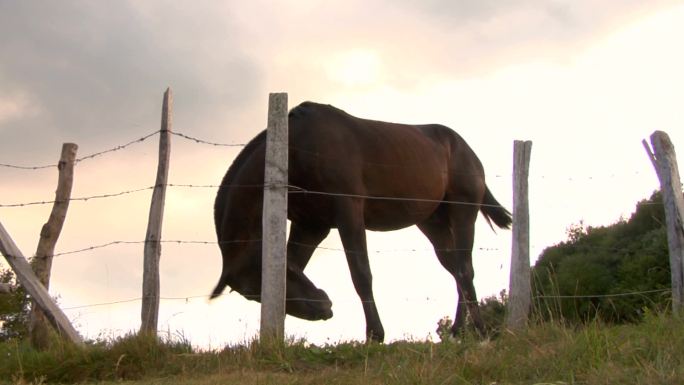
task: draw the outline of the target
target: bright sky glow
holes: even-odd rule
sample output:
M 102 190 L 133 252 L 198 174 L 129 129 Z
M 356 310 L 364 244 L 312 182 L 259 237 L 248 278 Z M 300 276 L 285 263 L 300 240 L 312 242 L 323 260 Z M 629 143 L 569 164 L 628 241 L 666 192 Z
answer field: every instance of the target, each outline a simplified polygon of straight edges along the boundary
M 382 64 L 377 54 L 371 51 L 358 50 L 356 51 L 346 52 L 334 57 L 329 65 L 329 77 L 334 81 L 336 81 L 347 87 L 363 87 L 376 85 L 379 81 L 382 73 Z

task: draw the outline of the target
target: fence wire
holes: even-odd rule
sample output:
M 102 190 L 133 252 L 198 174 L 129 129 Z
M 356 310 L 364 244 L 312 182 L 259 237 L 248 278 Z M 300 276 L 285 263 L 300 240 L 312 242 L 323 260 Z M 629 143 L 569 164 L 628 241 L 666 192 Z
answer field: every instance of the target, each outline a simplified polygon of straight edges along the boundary
M 128 142 L 124 144 L 115 146 L 108 149 L 87 155 L 82 157 L 76 158 L 75 163 L 79 163 L 83 161 L 95 158 L 99 156 L 119 151 L 129 147 L 135 144 L 140 143 L 160 133 L 162 130 L 157 130 L 139 138 Z M 198 143 L 220 147 L 244 147 L 246 144 L 236 143 L 232 144 L 228 143 L 217 143 L 193 137 L 179 132 L 169 131 L 170 134 Z M 58 163 L 39 165 L 30 165 L 28 166 L 4 163 L 0 163 L 0 167 L 23 170 L 39 170 L 58 167 Z
M 579 180 L 597 180 L 609 178 L 610 179 L 643 174 L 639 171 L 622 174 L 613 173 L 608 175 L 569 176 L 555 175 L 538 175 L 530 174 L 529 178 L 564 180 L 572 182 Z M 115 146 L 108 149 L 87 155 L 76 159 L 76 163 L 95 158 L 105 154 L 116 152 L 127 148 L 137 143 L 143 142 L 150 138 L 159 134 L 162 130 L 156 130 L 142 137 L 130 141 L 124 144 Z M 227 143 L 215 142 L 189 135 L 181 132 L 173 131 L 169 131 L 170 134 L 198 144 L 202 144 L 217 147 L 244 147 L 247 143 Z M 29 166 L 4 163 L 0 163 L 0 167 L 24 170 L 39 170 L 58 167 L 58 163 L 39 165 L 29 165 Z M 300 149 L 295 146 L 289 146 L 290 150 L 295 151 L 306 152 L 318 158 L 323 157 L 319 154 Z M 499 178 L 512 177 L 512 174 L 504 173 L 495 173 L 487 177 Z M 383 164 L 372 162 L 365 162 L 371 164 L 375 164 L 389 166 L 394 166 L 389 164 Z M 472 174 L 458 174 L 461 175 L 474 175 Z M 330 159 L 334 161 L 340 159 Z M 485 175 L 476 174 L 484 177 Z
M 142 142 L 151 137 L 156 135 L 162 131 L 158 130 L 153 132 L 138 139 L 133 140 L 125 144 L 116 146 L 105 150 L 84 156 L 76 159 L 75 162 L 76 164 L 81 162 L 85 160 L 92 159 L 102 155 L 122 150 L 134 144 Z M 32 166 L 25 166 L 10 164 L 0 163 L 0 167 L 11 168 L 15 169 L 28 170 L 38 170 L 50 168 L 54 168 L 58 167 L 58 163 L 44 165 Z
M 226 186 L 208 184 L 204 185 L 180 184 L 168 183 L 170 184 L 150 186 L 136 189 L 104 194 L 73 198 L 68 199 L 68 201 L 87 201 L 97 199 L 116 197 L 153 189 L 158 186 L 196 188 L 218 188 L 223 187 L 232 189 L 237 188 L 289 188 L 288 194 L 303 194 L 318 195 L 334 197 L 345 197 L 372 200 L 403 202 L 435 203 L 444 204 L 475 206 L 481 206 L 507 208 L 506 206 L 462 201 L 444 200 L 382 196 L 375 196 L 337 192 L 328 192 L 305 189 L 294 185 L 262 184 L 238 185 L 240 184 L 224 185 Z M 53 200 L 47 200 L 43 201 L 35 201 L 5 204 L 0 204 L 0 208 L 8 208 L 38 205 L 54 204 L 59 201 Z
M 17 203 L 7 204 L 0 204 L 0 208 L 11 208 L 50 204 L 59 203 L 66 201 L 72 202 L 73 201 L 82 201 L 84 202 L 97 199 L 109 198 L 122 196 L 148 190 L 154 189 L 155 186 L 146 187 L 137 189 L 129 190 L 113 193 L 104 194 L 82 197 L 70 198 L 67 200 L 57 200 L 35 201 Z
M 595 299 L 635 296 L 644 296 L 649 294 L 664 293 L 670 292 L 672 288 L 660 289 L 619 293 L 604 294 L 584 295 L 533 295 L 531 300 L 546 299 L 580 299 L 597 298 Z M 66 311 L 122 304 L 141 301 L 145 298 L 141 296 L 132 298 L 118 300 L 65 307 L 61 309 Z M 197 299 L 209 299 L 211 294 L 199 294 L 201 295 L 179 296 L 172 297 L 168 296 L 158 297 L 163 301 L 185 301 L 187 304 L 190 300 Z M 286 297 L 285 301 L 309 302 L 313 303 L 328 302 L 327 300 L 298 297 Z M 424 299 L 416 300 L 417 299 L 403 298 L 397 299 L 397 301 L 405 302 L 410 301 L 410 302 L 421 301 L 428 302 L 432 300 L 429 296 Z M 261 297 L 257 295 L 245 295 L 239 294 L 247 300 L 257 300 Z M 217 295 L 220 297 L 231 295 L 233 290 Z M 467 303 L 469 301 L 461 301 L 459 298 L 459 302 Z M 479 301 L 471 301 L 478 303 L 482 302 L 483 299 Z M 357 298 L 351 301 L 358 302 Z M 372 302 L 360 300 L 360 302 Z
M 475 203 L 469 202 L 442 200 L 418 199 L 395 197 L 371 196 L 333 192 L 314 191 L 291 185 L 274 187 L 288 187 L 291 194 L 307 194 L 337 197 L 347 197 L 374 200 L 422 202 L 449 204 L 478 205 Z M 535 295 L 533 299 L 557 298 L 562 299 L 608 298 L 670 292 L 671 289 L 650 290 L 620 293 L 589 295 Z M 77 163 L 128 148 L 134 144 L 143 142 L 161 132 L 157 130 L 142 137 L 117 146 L 75 159 Z M 148 241 L 130 241 L 118 240 L 106 243 L 54 254 L 54 257 L 76 254 L 117 245 L 128 244 L 143 244 Z M 153 189 L 155 185 L 141 188 L 109 193 L 68 199 L 72 201 L 85 201 L 123 196 Z M 218 143 L 195 137 L 179 132 L 169 131 L 173 135 L 200 144 L 218 147 L 245 147 L 244 143 Z M 580 180 L 590 180 L 621 177 L 617 174 L 600 176 L 584 176 L 580 177 L 551 175 L 529 175 L 533 178 L 575 181 Z M 138 297 L 113 301 L 67 307 L 62 310 L 73 310 L 141 301 L 144 297 Z M 39 170 L 58 167 L 58 163 L 52 164 L 27 166 L 14 164 L 0 163 L 0 167 L 23 170 Z M 21 207 L 37 205 L 54 204 L 56 200 L 46 200 L 8 204 L 0 204 L 0 208 Z M 162 240 L 161 243 L 172 244 L 191 244 L 220 245 L 218 241 L 188 240 Z M 203 298 L 209 298 L 209 294 L 178 297 L 160 297 L 160 300 L 169 301 L 183 300 L 187 302 L 192 299 Z M 183 184 L 170 184 L 166 187 L 201 188 L 220 188 L 220 185 L 208 184 L 203 185 Z M 297 243 L 297 244 L 330 251 L 343 252 L 349 251 L 344 249 Z M 418 249 L 409 249 L 397 250 L 373 250 L 368 253 L 403 252 L 416 252 Z M 226 241 L 221 243 L 246 243 L 261 242 L 261 239 L 240 240 Z M 262 184 L 258 185 L 234 185 L 229 187 L 234 188 L 248 187 L 253 188 L 263 188 L 268 186 Z M 440 251 L 460 251 L 464 249 L 430 249 L 425 252 Z M 286 298 L 292 301 L 318 301 L 304 298 Z M 480 251 L 501 251 L 497 248 L 476 248 Z M 499 178 L 512 176 L 505 174 L 495 174 L 491 177 Z M 291 147 L 293 151 L 298 151 L 297 147 Z M 484 205 L 488 206 L 503 207 L 498 205 Z M 638 170 L 634 175 L 641 175 Z M 663 203 L 646 203 L 661 205 Z M 609 249 L 613 251 L 620 251 L 617 249 Z M 253 296 L 247 299 L 257 299 Z M 227 296 L 231 292 L 222 294 Z
M 367 250 L 369 254 L 393 253 L 428 252 L 444 252 L 467 251 L 471 250 L 476 251 L 489 252 L 502 251 L 498 248 L 491 248 L 479 247 L 470 249 L 464 248 L 440 248 L 420 249 L 416 248 Z M 87 252 L 119 245 L 137 245 L 155 241 L 148 241 L 144 240 L 136 241 L 117 240 L 109 242 L 85 247 L 77 249 L 53 254 L 52 257 L 59 257 Z M 262 242 L 262 239 L 246 239 L 244 240 L 214 241 L 196 240 L 160 240 L 159 243 L 166 244 L 174 244 L 183 245 L 187 244 L 204 245 L 241 244 Z M 345 253 L 349 252 L 358 253 L 358 251 L 352 251 L 342 248 L 329 247 L 299 242 L 290 241 L 289 244 L 314 248 L 318 250 L 332 251 Z
M 213 146 L 218 147 L 243 147 L 247 145 L 243 143 L 221 143 L 213 142 L 198 138 L 194 137 L 178 132 L 170 131 L 170 134 L 192 141 L 199 144 L 204 144 Z
M 205 184 L 201 185 L 170 183 L 163 185 L 155 185 L 129 190 L 67 199 L 70 201 L 80 201 L 85 202 L 98 199 L 117 197 L 154 189 L 155 187 L 160 186 L 184 188 L 210 188 L 217 189 L 222 187 L 231 189 L 244 188 L 281 188 L 288 187 L 288 194 L 304 194 L 334 197 L 345 197 L 378 201 L 409 202 L 428 203 L 432 203 L 486 207 L 497 207 L 507 209 L 505 205 L 500 205 L 470 202 L 463 201 L 428 199 L 402 197 L 380 196 L 376 196 L 357 194 L 338 192 L 329 192 L 305 189 L 295 185 L 259 184 L 248 184 L 242 185 L 238 184 L 226 185 Z M 40 205 L 52 204 L 63 201 L 51 200 L 42 200 L 38 201 L 32 201 L 6 204 L 0 202 L 0 208 L 13 208 Z M 663 205 L 663 202 L 641 202 L 642 205 Z
M 86 247 L 74 250 L 56 253 L 51 256 L 54 257 L 58 257 L 86 252 L 118 245 L 144 244 L 150 242 L 156 242 L 158 241 L 130 241 L 119 240 Z M 165 244 L 189 244 L 212 245 L 228 244 L 247 243 L 252 243 L 261 242 L 263 239 L 251 239 L 247 240 L 240 240 L 224 241 L 220 242 L 216 241 L 188 240 L 160 240 L 159 242 Z
M 627 292 L 621 293 L 616 293 L 596 295 L 539 295 L 533 296 L 533 299 L 576 299 L 599 298 L 605 298 L 620 297 L 638 295 L 642 295 L 658 293 L 662 293 L 671 291 L 671 287 L 666 289 L 658 289 L 642 291 Z

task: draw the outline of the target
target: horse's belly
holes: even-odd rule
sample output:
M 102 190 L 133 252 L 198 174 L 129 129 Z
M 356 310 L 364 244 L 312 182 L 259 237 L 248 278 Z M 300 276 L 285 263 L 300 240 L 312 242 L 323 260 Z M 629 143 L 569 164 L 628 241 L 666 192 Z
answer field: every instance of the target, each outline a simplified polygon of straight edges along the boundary
M 365 206 L 364 220 L 366 228 L 375 231 L 389 231 L 396 230 L 411 226 L 422 222 L 431 216 L 438 207 L 439 203 L 428 198 L 424 201 L 404 200 L 395 200 L 367 199 Z
M 372 197 L 365 200 L 363 207 L 363 212 L 365 228 L 374 231 L 390 231 L 405 228 L 423 222 L 432 215 L 439 205 L 439 200 L 426 198 L 422 201 L 416 201 L 412 199 L 384 199 L 380 197 Z M 289 197 L 288 212 L 288 219 L 304 224 L 334 228 L 338 228 L 338 216 L 339 210 L 335 206 L 335 202 L 331 197 L 305 194 L 293 194 Z

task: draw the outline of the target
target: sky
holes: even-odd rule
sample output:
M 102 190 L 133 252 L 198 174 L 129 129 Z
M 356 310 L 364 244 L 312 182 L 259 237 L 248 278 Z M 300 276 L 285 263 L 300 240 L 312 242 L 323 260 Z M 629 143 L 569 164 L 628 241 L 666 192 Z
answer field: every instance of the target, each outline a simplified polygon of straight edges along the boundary
M 609 225 L 633 213 L 637 201 L 647 198 L 660 185 L 640 142 L 656 130 L 666 130 L 680 154 L 684 149 L 684 50 L 684 1 L 641 1 L 345 0 L 186 2 L 174 1 L 0 1 L 0 163 L 24 166 L 56 164 L 62 142 L 78 143 L 80 157 L 126 144 L 159 129 L 162 93 L 169 86 L 174 91 L 173 131 L 216 143 L 244 144 L 265 127 L 269 92 L 288 92 L 290 108 L 306 100 L 332 104 L 359 117 L 406 123 L 442 123 L 462 135 L 484 163 L 489 188 L 503 205 L 512 208 L 512 141 L 532 140 L 529 186 L 532 264 L 545 248 L 565 240 L 568 227 L 581 221 L 588 226 Z M 219 278 L 221 258 L 213 227 L 212 210 L 215 187 L 168 187 L 162 239 L 202 242 L 162 244 L 160 330 L 169 336 L 189 339 L 196 346 L 215 348 L 251 340 L 259 330 L 259 306 L 233 293 L 210 302 L 205 298 Z M 454 281 L 438 262 L 428 242 L 415 228 L 368 235 L 376 299 L 388 340 L 433 338 L 438 319 L 454 316 L 456 297 Z M 54 258 L 51 291 L 81 334 L 88 338 L 116 336 L 139 329 L 143 244 L 122 243 Z M 365 329 L 361 306 L 352 285 L 337 233 L 333 231 L 315 254 L 305 273 L 332 298 L 334 318 L 316 323 L 287 317 L 286 334 L 318 344 L 364 339 Z M 145 235 L 151 193 L 150 189 L 109 198 L 72 202 L 56 251 L 62 253 L 118 241 L 141 242 Z M 132 191 L 155 184 L 158 135 L 144 141 L 76 164 L 73 198 Z M 200 186 L 217 185 L 240 148 L 202 144 L 173 136 L 169 183 Z M 474 252 L 475 282 L 479 297 L 495 295 L 508 287 L 511 231 L 493 231 L 479 218 Z M 0 205 L 53 200 L 57 177 L 56 168 L 29 170 L 0 167 Z M 32 255 L 51 205 L 35 205 L 20 207 L 0 207 L 0 221 L 26 256 Z

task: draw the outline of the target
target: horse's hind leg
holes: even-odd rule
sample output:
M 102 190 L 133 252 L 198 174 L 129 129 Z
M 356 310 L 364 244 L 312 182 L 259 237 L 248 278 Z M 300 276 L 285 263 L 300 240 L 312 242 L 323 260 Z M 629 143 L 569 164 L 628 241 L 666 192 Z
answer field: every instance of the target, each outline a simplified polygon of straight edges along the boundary
M 478 212 L 476 207 L 452 207 L 443 205 L 426 221 L 418 225 L 419 229 L 425 234 L 433 245 L 440 262 L 452 275 L 456 281 L 458 294 L 458 301 L 454 324 L 452 328 L 452 334 L 456 335 L 462 331 L 465 325 L 466 307 L 469 312 L 474 325 L 481 335 L 485 335 L 485 328 L 480 315 L 476 293 L 473 282 L 474 274 L 472 263 L 472 249 L 474 241 L 474 225 Z

